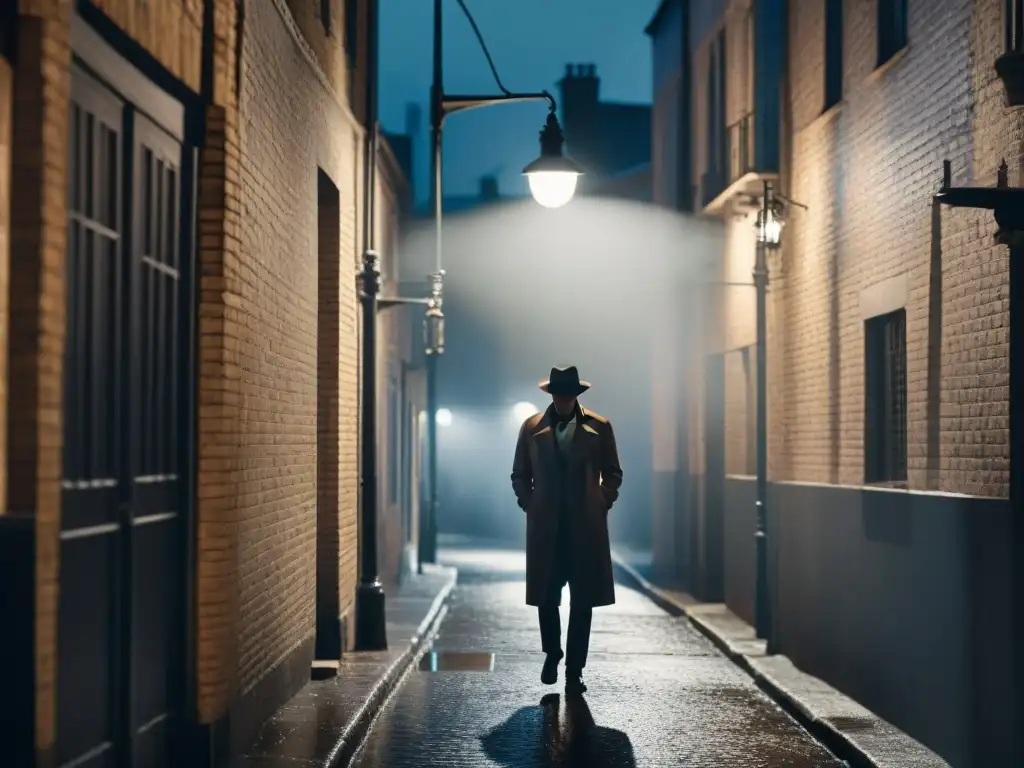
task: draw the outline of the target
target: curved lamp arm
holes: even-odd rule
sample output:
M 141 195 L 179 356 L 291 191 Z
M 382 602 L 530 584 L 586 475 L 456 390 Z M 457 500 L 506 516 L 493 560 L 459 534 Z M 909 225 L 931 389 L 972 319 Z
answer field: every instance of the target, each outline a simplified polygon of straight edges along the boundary
M 531 93 L 514 93 L 503 84 L 487 45 L 479 28 L 464 0 L 455 0 L 468 21 L 477 39 L 501 94 L 495 95 L 448 96 L 441 93 L 441 120 L 449 114 L 459 111 L 487 106 L 498 103 L 508 103 L 538 101 L 548 101 L 550 113 L 557 113 L 557 104 L 554 98 L 547 90 Z

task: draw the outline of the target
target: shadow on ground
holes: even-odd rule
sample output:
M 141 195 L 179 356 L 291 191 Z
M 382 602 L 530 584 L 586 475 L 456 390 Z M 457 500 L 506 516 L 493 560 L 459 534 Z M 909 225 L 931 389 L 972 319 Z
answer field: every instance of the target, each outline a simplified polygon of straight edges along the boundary
M 480 738 L 487 757 L 505 768 L 534 768 L 538 766 L 565 768 L 635 768 L 636 764 L 632 745 L 628 736 L 622 731 L 597 725 L 585 700 L 581 698 L 570 698 L 563 702 L 558 693 L 543 697 L 539 706 L 521 708 L 503 723 Z M 524 745 L 533 745 L 525 750 Z

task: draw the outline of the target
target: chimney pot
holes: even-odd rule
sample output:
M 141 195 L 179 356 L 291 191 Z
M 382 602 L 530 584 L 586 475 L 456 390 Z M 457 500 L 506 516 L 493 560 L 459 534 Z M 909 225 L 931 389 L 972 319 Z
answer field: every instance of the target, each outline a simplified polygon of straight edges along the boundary
M 570 62 L 565 65 L 565 77 L 572 77 L 573 73 L 573 66 Z
M 480 194 L 479 195 L 481 199 L 487 201 L 496 200 L 499 196 L 499 192 L 498 181 L 496 177 L 492 175 L 482 176 L 479 183 Z

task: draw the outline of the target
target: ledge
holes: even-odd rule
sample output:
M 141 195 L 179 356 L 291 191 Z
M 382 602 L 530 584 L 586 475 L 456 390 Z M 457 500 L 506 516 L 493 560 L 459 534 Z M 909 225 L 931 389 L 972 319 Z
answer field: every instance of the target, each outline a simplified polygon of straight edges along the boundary
M 733 198 L 739 195 L 754 195 L 760 197 L 762 185 L 765 181 L 773 183 L 778 181 L 779 175 L 776 171 L 751 171 L 741 176 L 730 184 L 701 209 L 702 214 L 717 215 L 725 211 L 727 203 Z

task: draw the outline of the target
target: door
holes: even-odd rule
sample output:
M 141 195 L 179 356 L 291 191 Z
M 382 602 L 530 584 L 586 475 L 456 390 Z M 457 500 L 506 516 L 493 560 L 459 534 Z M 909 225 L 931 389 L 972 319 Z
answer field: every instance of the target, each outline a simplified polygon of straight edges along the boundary
M 705 366 L 704 407 L 705 451 L 704 504 L 702 525 L 701 550 L 698 560 L 700 571 L 698 598 L 708 601 L 719 601 L 722 597 L 723 568 L 725 480 L 725 378 L 724 354 L 715 354 L 707 356 Z
M 72 66 L 70 109 L 68 185 L 67 333 L 64 372 L 64 433 L 58 641 L 58 765 L 87 766 L 168 766 L 168 733 L 181 701 L 186 570 L 183 543 L 182 425 L 187 417 L 179 373 L 183 359 L 181 253 L 181 143 L 77 64 Z

